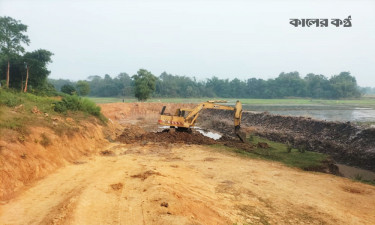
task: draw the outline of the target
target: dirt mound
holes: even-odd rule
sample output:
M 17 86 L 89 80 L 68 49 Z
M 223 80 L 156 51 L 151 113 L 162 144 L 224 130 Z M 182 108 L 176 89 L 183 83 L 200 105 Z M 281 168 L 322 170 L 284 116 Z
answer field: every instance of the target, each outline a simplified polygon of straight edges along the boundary
M 127 143 L 127 144 L 139 142 L 152 142 L 175 143 L 198 144 L 215 144 L 216 142 L 215 140 L 205 136 L 199 133 L 175 132 L 168 132 L 167 130 L 160 132 L 146 132 L 141 128 L 133 125 L 133 126 L 125 128 L 123 133 L 116 139 L 123 143 Z
M 230 147 L 238 148 L 249 152 L 253 150 L 253 146 L 249 143 L 243 143 L 238 139 L 227 136 L 222 136 L 219 140 L 215 140 L 211 138 L 207 137 L 202 134 L 198 132 L 193 132 L 191 133 L 179 131 L 173 132 L 169 132 L 169 130 L 165 130 L 161 132 L 147 132 L 141 128 L 134 125 L 130 125 L 125 127 L 123 133 L 116 140 L 126 144 L 137 143 L 157 142 L 168 143 L 180 143 L 189 144 L 206 145 L 221 144 Z
M 237 138 L 231 136 L 223 135 L 217 142 L 217 144 L 222 144 L 225 146 L 240 149 L 249 152 L 251 152 L 256 153 L 252 151 L 255 149 L 254 148 L 254 146 L 249 142 L 244 143 L 242 142 Z
M 277 142 L 289 143 L 293 146 L 302 146 L 309 150 L 325 153 L 330 155 L 338 162 L 370 170 L 375 171 L 375 164 L 373 163 L 375 159 L 375 128 L 364 128 L 351 123 L 333 122 L 312 119 L 310 118 L 275 115 L 264 113 L 258 113 L 244 112 L 242 118 L 242 127 L 252 127 L 256 129 L 255 134 Z M 203 111 L 200 115 L 200 120 L 206 122 L 199 125 L 202 127 L 215 130 L 222 133 L 230 133 L 233 129 L 233 122 L 227 118 L 233 118 L 233 112 L 208 110 Z
M 139 139 L 143 136 L 148 133 L 146 131 L 138 126 L 134 125 L 125 125 L 122 133 L 118 138 L 117 136 L 117 140 L 123 143 L 129 144 L 133 143 L 137 141 L 141 141 L 143 139 Z

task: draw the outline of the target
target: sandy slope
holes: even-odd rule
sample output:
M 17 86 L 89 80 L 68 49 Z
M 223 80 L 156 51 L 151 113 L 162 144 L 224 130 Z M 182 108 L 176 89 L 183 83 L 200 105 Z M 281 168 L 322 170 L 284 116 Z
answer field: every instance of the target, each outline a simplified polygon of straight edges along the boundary
M 289 168 L 277 163 L 241 158 L 207 147 L 191 145 L 155 144 L 149 143 L 145 145 L 134 145 L 112 144 L 109 148 L 114 154 L 109 156 L 97 155 L 60 169 L 46 178 L 37 182 L 17 197 L 0 205 L 0 224 L 209 224 L 351 224 L 375 224 L 375 191 L 374 187 L 331 175 L 305 172 Z M 168 207 L 160 205 L 168 202 Z

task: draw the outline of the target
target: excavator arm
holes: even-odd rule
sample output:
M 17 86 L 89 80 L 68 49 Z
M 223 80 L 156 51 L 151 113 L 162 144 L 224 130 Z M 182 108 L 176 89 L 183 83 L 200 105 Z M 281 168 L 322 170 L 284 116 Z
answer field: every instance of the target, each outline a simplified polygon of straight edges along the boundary
M 214 109 L 225 110 L 229 110 L 234 111 L 235 109 L 235 108 L 228 106 L 221 105 L 215 104 L 212 102 L 204 102 L 206 103 L 201 103 L 190 112 L 185 119 L 193 124 L 195 124 L 196 120 L 199 115 L 200 111 L 204 109 Z

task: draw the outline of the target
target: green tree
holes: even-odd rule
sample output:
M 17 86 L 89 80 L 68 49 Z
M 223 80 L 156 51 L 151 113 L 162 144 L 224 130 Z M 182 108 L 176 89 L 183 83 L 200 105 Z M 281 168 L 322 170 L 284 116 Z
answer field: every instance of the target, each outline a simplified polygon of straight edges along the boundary
M 236 78 L 229 82 L 229 84 L 231 89 L 231 97 L 237 98 L 241 98 L 245 97 L 246 87 L 246 83 L 242 81 L 237 78 Z
M 81 80 L 77 82 L 76 87 L 76 88 L 78 95 L 83 96 L 84 96 L 88 95 L 90 91 L 90 87 L 88 82 L 87 81 L 83 81 Z
M 50 73 L 51 72 L 47 69 L 47 65 L 52 61 L 51 56 L 52 58 L 53 53 L 47 50 L 41 49 L 39 49 L 32 52 L 28 52 L 24 54 L 23 58 L 24 62 L 29 69 L 29 83 L 33 88 L 40 89 L 45 86 L 47 82 L 47 78 Z
M 23 44 L 29 45 L 30 41 L 28 37 L 25 33 L 27 30 L 27 25 L 22 24 L 21 21 L 16 20 L 10 17 L 4 16 L 6 17 L 0 17 L 0 48 L 1 54 L 4 54 L 7 60 L 6 86 L 9 87 L 9 83 L 10 75 L 9 76 L 10 68 L 10 61 L 13 55 L 17 55 L 24 52 L 24 49 L 22 45 Z
M 121 95 L 124 96 L 130 96 L 134 95 L 133 90 L 133 86 L 132 88 L 133 83 L 131 78 L 128 74 L 123 72 L 124 73 L 120 73 L 115 79 L 115 81 L 118 85 L 119 91 L 121 91 Z
M 75 85 L 74 82 L 71 81 L 67 79 L 52 79 L 48 78 L 47 81 L 51 84 L 53 85 L 56 90 L 61 90 L 61 87 L 66 84 Z
M 137 73 L 137 74 L 132 76 L 132 77 L 134 81 L 135 97 L 140 101 L 144 101 L 148 99 L 155 90 L 155 86 L 157 78 L 150 72 L 144 69 L 140 69 Z
M 293 96 L 297 97 L 304 97 L 306 93 L 306 84 L 304 80 L 300 78 L 299 73 L 297 72 L 292 72 L 286 73 L 282 72 L 274 81 L 275 83 L 278 97 L 289 97 Z
M 101 77 L 97 75 L 91 76 L 88 77 L 90 88 L 90 95 L 94 96 L 105 97 L 117 96 L 121 95 L 121 84 L 118 84 L 118 80 L 116 79 L 112 79 L 110 75 L 106 74 L 105 73 L 104 79 Z
M 75 94 L 76 92 L 76 90 L 73 85 L 67 84 L 63 85 L 61 88 L 61 92 L 71 95 Z
M 332 86 L 333 90 L 333 97 L 336 98 L 346 98 L 355 97 L 357 98 L 361 96 L 355 77 L 351 76 L 350 72 L 342 72 L 338 75 L 336 75 L 332 77 L 329 81 Z
M 247 90 L 246 89 L 247 95 L 247 97 L 254 98 L 266 98 L 269 97 L 264 94 L 266 90 L 267 86 L 267 81 L 263 80 L 264 79 L 251 78 L 247 80 L 246 86 Z
M 99 92 L 99 89 L 101 85 L 102 81 L 102 77 L 101 77 L 98 75 L 92 75 L 87 78 L 87 79 L 90 85 L 90 96 L 101 96 Z
M 323 75 L 318 75 L 311 73 L 310 73 L 305 76 L 304 80 L 306 81 L 306 87 L 307 95 L 308 97 L 317 98 L 327 98 L 331 97 L 332 91 L 332 89 L 327 78 Z

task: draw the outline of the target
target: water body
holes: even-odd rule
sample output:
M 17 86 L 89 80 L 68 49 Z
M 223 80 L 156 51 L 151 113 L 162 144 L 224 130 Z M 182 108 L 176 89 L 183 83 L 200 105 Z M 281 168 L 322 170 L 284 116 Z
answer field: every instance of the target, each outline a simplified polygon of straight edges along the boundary
M 344 177 L 355 179 L 353 178 L 361 178 L 365 180 L 375 181 L 375 172 L 354 167 L 345 165 L 343 164 L 336 164 L 339 168 L 340 173 L 342 173 Z
M 375 122 L 375 109 L 371 108 L 360 107 L 340 106 L 318 105 L 253 105 L 243 104 L 243 108 L 248 111 L 263 112 L 268 112 L 272 114 L 284 115 L 291 116 L 297 116 L 310 117 L 315 119 L 331 121 L 352 122 Z

